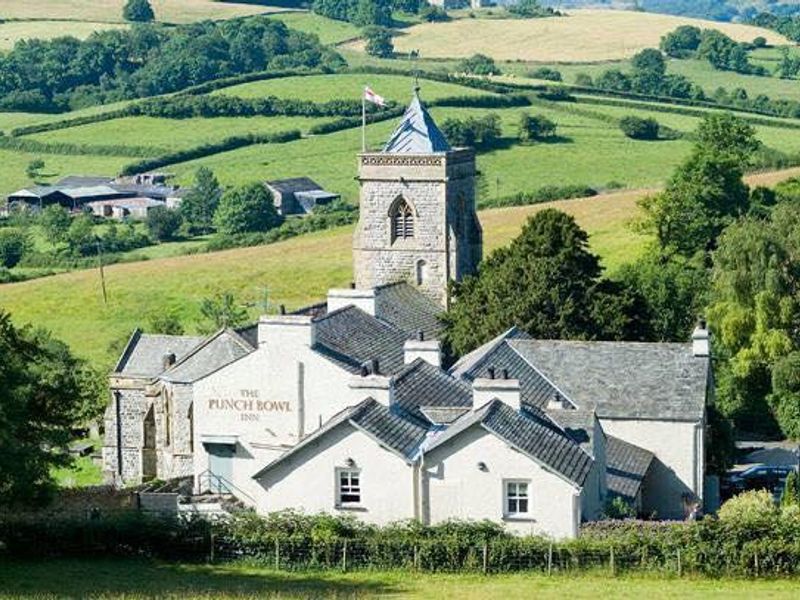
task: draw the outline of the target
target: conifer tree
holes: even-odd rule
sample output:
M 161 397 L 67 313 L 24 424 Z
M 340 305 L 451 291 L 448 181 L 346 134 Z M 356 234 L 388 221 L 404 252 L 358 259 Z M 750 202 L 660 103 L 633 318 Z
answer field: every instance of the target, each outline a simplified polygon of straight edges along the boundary
M 123 9 L 123 20 L 134 22 L 151 22 L 155 20 L 155 14 L 148 0 L 128 0 Z

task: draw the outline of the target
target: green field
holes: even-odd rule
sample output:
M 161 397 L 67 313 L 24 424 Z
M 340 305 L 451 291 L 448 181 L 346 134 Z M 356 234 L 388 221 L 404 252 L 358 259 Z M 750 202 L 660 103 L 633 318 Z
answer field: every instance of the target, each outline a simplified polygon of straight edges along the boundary
M 323 44 L 334 44 L 357 37 L 361 34 L 361 29 L 349 23 L 325 18 L 316 14 L 307 12 L 288 12 L 277 14 L 272 18 L 282 21 L 290 28 L 312 34 L 317 35 Z
M 234 96 L 245 98 L 258 98 L 272 96 L 289 99 L 300 99 L 321 102 L 347 99 L 360 100 L 364 87 L 369 86 L 377 93 L 389 100 L 394 100 L 403 104 L 407 103 L 411 96 L 415 83 L 414 78 L 409 76 L 345 73 L 341 74 L 290 77 L 247 83 L 217 90 L 214 94 Z M 426 100 L 433 100 L 445 97 L 466 96 L 494 95 L 488 92 L 454 84 L 426 80 L 421 82 Z
M 66 35 L 72 36 L 83 40 L 96 31 L 108 29 L 118 29 L 127 27 L 126 25 L 81 21 L 67 22 L 42 20 L 44 21 L 15 21 L 0 23 L 0 51 L 9 50 L 20 40 L 41 39 L 49 39 Z M 3 17 L 1 6 L 0 8 L 0 17 Z
M 141 116 L 110 120 L 31 135 L 27 138 L 49 143 L 70 143 L 88 146 L 104 144 L 148 146 L 153 147 L 153 154 L 183 149 L 207 143 L 218 142 L 228 137 L 240 135 L 273 133 L 297 129 L 305 133 L 312 125 L 332 119 L 300 117 L 230 117 L 171 119 Z
M 122 101 L 105 105 L 100 105 L 78 110 L 72 111 L 68 113 L 36 113 L 14 112 L 0 112 L 0 131 L 8 133 L 14 128 L 33 125 L 43 124 L 61 120 L 77 118 L 101 114 L 123 108 L 131 102 L 129 101 Z
M 0 597 L 152 598 L 157 597 L 184 598 L 370 598 L 374 597 L 411 598 L 494 599 L 501 600 L 521 598 L 593 598 L 638 599 L 643 598 L 748 600 L 755 597 L 777 599 L 796 598 L 800 584 L 795 580 L 738 580 L 734 579 L 676 578 L 654 574 L 613 577 L 604 573 L 558 575 L 550 577 L 536 573 L 485 576 L 476 574 L 462 575 L 432 574 L 402 571 L 341 573 L 316 571 L 289 573 L 251 565 L 231 563 L 214 565 L 158 562 L 141 559 L 94 559 L 89 558 L 39 561 L 6 561 L 0 565 Z

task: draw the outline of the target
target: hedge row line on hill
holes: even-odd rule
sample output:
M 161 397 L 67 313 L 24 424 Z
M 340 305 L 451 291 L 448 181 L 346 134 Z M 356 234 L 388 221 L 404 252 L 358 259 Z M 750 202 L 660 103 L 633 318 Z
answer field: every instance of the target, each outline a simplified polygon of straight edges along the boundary
M 183 560 L 202 559 L 219 560 L 248 558 L 274 567 L 288 569 L 412 569 L 455 572 L 576 571 L 605 567 L 612 571 L 653 571 L 700 574 L 714 576 L 800 575 L 800 525 L 797 514 L 729 520 L 709 518 L 694 522 L 676 523 L 624 521 L 599 522 L 585 527 L 578 539 L 557 542 L 541 537 L 514 537 L 492 523 L 449 522 L 427 527 L 407 521 L 380 528 L 359 523 L 352 519 L 325 515 L 307 516 L 291 512 L 260 517 L 248 512 L 224 521 L 155 518 L 132 512 L 92 519 L 48 518 L 5 518 L 0 521 L 0 542 L 11 557 L 141 555 Z
M 494 208 L 529 205 L 568 199 L 597 196 L 598 191 L 592 187 L 575 184 L 575 185 L 553 186 L 544 186 L 532 192 L 519 192 L 515 194 L 500 197 L 484 198 L 477 203 L 479 209 Z
M 152 155 L 156 153 L 167 153 L 167 149 L 149 146 L 107 145 L 87 145 L 64 142 L 43 142 L 27 138 L 11 137 L 0 135 L 0 148 L 31 153 L 73 155 L 106 155 L 138 158 Z

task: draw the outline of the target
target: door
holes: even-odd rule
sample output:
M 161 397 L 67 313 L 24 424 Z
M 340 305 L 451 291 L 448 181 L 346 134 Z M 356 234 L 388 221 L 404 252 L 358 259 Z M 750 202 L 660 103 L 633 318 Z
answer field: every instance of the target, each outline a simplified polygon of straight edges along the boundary
M 235 446 L 227 444 L 210 443 L 205 445 L 208 452 L 209 488 L 212 493 L 223 494 L 232 493 L 231 483 L 233 476 L 233 460 L 235 453 Z

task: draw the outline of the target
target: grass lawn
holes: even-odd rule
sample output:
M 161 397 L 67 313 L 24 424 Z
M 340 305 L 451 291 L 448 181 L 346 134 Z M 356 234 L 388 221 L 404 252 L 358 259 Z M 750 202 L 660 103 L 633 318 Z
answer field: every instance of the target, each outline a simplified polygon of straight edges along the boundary
M 84 487 L 94 485 L 100 485 L 102 482 L 102 470 L 100 465 L 96 464 L 91 456 L 82 456 L 76 458 L 73 465 L 67 468 L 62 468 L 56 469 L 53 473 L 54 478 L 60 487 Z M 98 451 L 102 446 L 102 440 L 97 438 L 85 441 L 92 441 L 94 446 L 94 451 Z
M 217 90 L 214 94 L 251 98 L 274 96 L 281 98 L 310 100 L 316 102 L 323 102 L 342 99 L 360 100 L 364 87 L 368 85 L 377 93 L 389 100 L 394 100 L 404 104 L 408 102 L 415 84 L 413 76 L 384 75 L 361 73 L 344 73 L 344 74 L 291 77 L 246 83 Z M 454 84 L 426 80 L 421 83 L 425 99 L 432 100 L 444 97 L 493 95 L 489 92 Z
M 417 49 L 425 58 L 464 57 L 480 52 L 499 60 L 586 62 L 629 58 L 644 48 L 657 47 L 662 36 L 679 26 L 687 24 L 720 30 L 738 41 L 751 41 L 758 36 L 764 36 L 772 44 L 786 44 L 786 39 L 772 31 L 740 24 L 722 23 L 667 15 L 629 11 L 571 10 L 568 17 L 558 18 L 509 20 L 464 18 L 442 23 L 425 23 L 405 30 L 395 38 L 395 47 L 399 53 Z
M 129 101 L 121 101 L 111 104 L 94 106 L 66 113 L 37 113 L 15 112 L 0 112 L 0 131 L 9 132 L 13 129 L 19 127 L 40 124 L 98 114 L 122 108 L 131 102 Z
M 81 21 L 69 22 L 47 21 L 13 21 L 0 23 L 0 51 L 10 50 L 19 40 L 38 39 L 48 39 L 68 35 L 81 39 L 85 39 L 92 33 L 99 30 L 126 28 L 126 25 Z M 4 6 L 0 10 L 4 10 Z
M 0 9 L 2 17 L 20 19 L 65 19 L 79 21 L 122 22 L 122 8 L 127 0 L 3 0 Z M 173 23 L 184 23 L 208 19 L 224 19 L 253 14 L 271 12 L 284 9 L 245 2 L 241 3 L 212 0 L 149 0 L 158 21 Z
M 7 561 L 0 565 L 0 594 L 4 597 L 60 597 L 145 598 L 160 597 L 183 598 L 356 598 L 387 596 L 395 598 L 509 599 L 514 598 L 617 598 L 621 599 L 662 598 L 690 599 L 721 598 L 732 600 L 766 597 L 775 599 L 796 598 L 799 584 L 796 580 L 751 580 L 687 578 L 680 579 L 654 575 L 645 575 L 613 577 L 602 573 L 565 575 L 549 577 L 536 573 L 484 576 L 475 574 L 461 575 L 411 573 L 402 571 L 380 572 L 279 572 L 267 568 L 234 563 L 217 565 L 171 563 L 134 559 L 59 559 L 43 561 Z
M 48 143 L 71 143 L 88 146 L 97 145 L 131 145 L 153 147 L 153 154 L 184 149 L 206 143 L 218 142 L 228 137 L 253 133 L 271 133 L 297 129 L 306 132 L 312 125 L 332 119 L 301 117 L 269 117 L 265 116 L 171 119 L 141 116 L 116 119 L 31 135 L 26 137 Z

